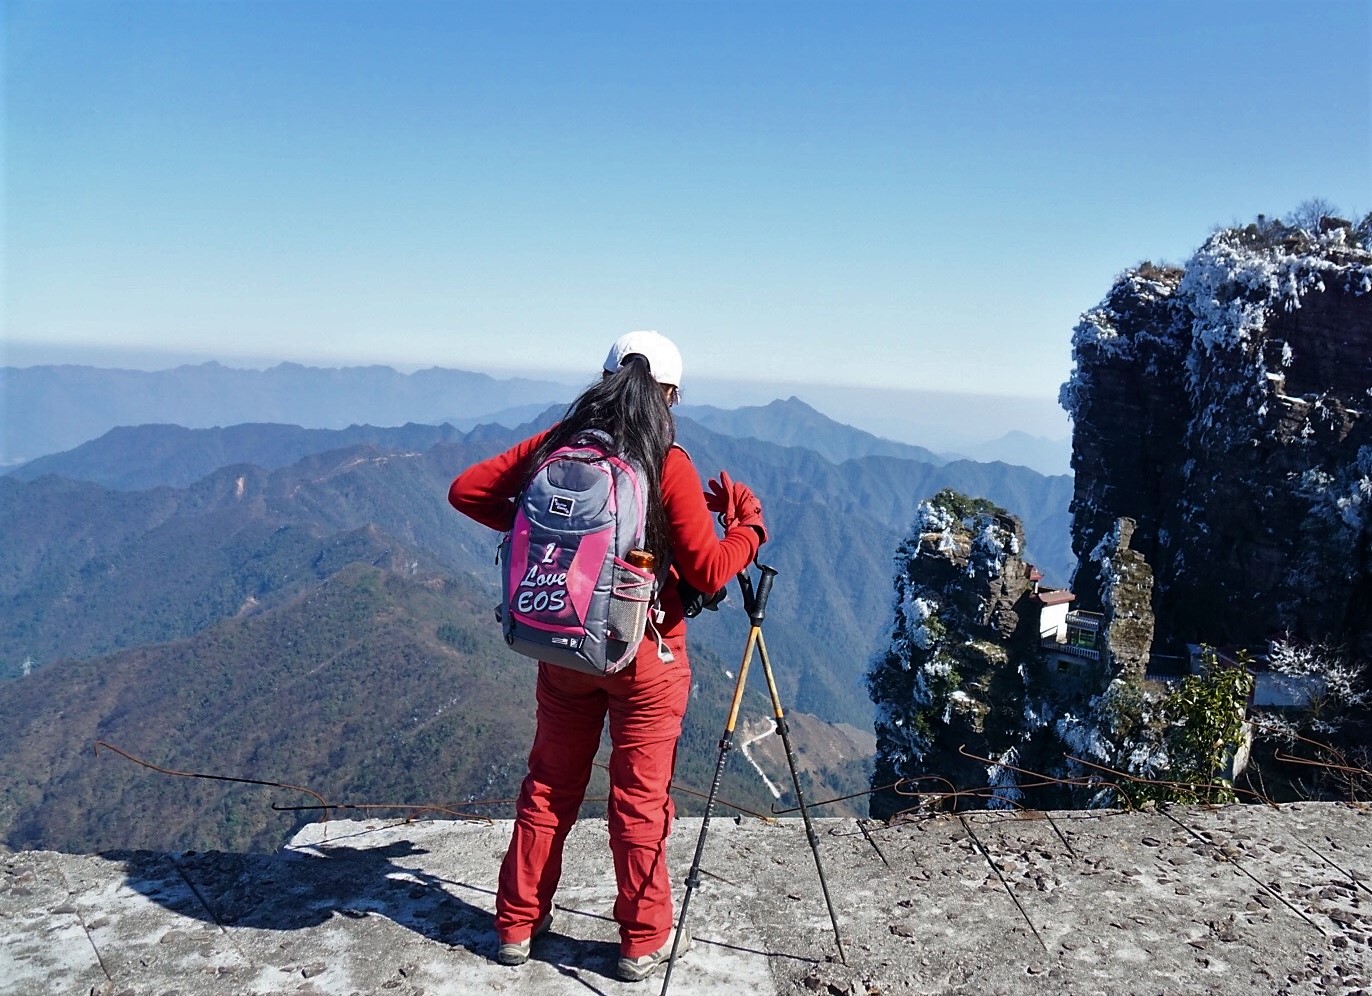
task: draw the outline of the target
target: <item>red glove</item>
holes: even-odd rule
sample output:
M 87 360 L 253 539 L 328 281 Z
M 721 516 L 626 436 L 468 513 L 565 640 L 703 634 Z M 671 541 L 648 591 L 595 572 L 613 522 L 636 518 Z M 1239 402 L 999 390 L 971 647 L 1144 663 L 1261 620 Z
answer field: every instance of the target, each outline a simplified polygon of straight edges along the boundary
M 705 493 L 706 507 L 716 514 L 726 529 L 734 525 L 751 526 L 757 530 L 760 542 L 766 542 L 767 534 L 762 515 L 762 505 L 749 486 L 731 480 L 726 472 L 721 471 L 718 480 L 711 479 L 708 483 L 710 490 Z
M 719 480 L 711 479 L 708 483 L 709 490 L 704 492 L 705 502 L 708 510 L 715 514 L 723 521 L 733 520 L 735 511 L 733 489 L 733 483 L 725 471 L 720 471 Z

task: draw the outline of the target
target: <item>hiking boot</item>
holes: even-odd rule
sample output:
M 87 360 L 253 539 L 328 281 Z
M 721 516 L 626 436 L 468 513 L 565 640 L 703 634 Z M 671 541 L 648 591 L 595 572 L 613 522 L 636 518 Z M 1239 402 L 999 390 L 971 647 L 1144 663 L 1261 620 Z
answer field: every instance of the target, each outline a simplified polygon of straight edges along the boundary
M 662 948 L 655 952 L 634 958 L 620 957 L 618 964 L 618 976 L 622 981 L 641 981 L 647 979 L 660 966 L 666 963 L 676 937 L 676 931 L 674 930 Z M 675 961 L 691 949 L 692 939 L 689 927 L 683 927 L 681 931 L 681 942 L 675 953 L 671 955 L 670 960 Z
M 551 910 L 536 926 L 529 939 L 519 942 L 509 942 L 500 944 L 497 952 L 496 959 L 499 964 L 510 966 L 517 966 L 526 963 L 529 959 L 533 939 L 547 932 L 551 926 L 553 915 Z

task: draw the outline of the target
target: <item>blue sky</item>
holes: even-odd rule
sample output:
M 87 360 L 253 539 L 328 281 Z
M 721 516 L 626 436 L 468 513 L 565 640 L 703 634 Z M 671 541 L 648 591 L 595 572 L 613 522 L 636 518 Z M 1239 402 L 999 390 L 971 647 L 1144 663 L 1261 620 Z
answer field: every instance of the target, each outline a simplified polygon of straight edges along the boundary
M 1372 2 L 959 3 L 655 2 L 460 3 L 8 2 L 5 8 L 4 338 L 8 363 L 77 362 L 154 366 L 211 357 L 232 365 L 378 363 L 586 374 L 620 331 L 651 326 L 679 340 L 691 376 L 1052 397 L 1070 369 L 1070 329 L 1122 269 L 1143 259 L 1183 261 L 1217 225 L 1286 213 L 1317 195 L 1352 213 L 1372 208 Z

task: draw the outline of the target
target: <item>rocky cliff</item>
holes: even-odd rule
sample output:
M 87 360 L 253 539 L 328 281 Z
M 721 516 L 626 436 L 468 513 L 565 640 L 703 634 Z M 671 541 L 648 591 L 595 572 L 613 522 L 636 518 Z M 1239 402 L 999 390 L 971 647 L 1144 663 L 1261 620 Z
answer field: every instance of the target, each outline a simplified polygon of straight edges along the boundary
M 1181 269 L 1143 264 L 1126 272 L 1073 331 L 1074 370 L 1060 397 L 1074 422 L 1073 547 L 1080 563 L 1073 585 L 1082 608 L 1104 608 L 1102 558 L 1093 555 L 1125 515 L 1138 523 L 1129 545 L 1154 569 L 1157 640 L 1166 648 L 1189 642 L 1255 645 L 1281 631 L 1297 639 L 1347 645 L 1355 654 L 1372 657 L 1372 251 L 1372 225 L 1323 218 L 1302 228 L 1270 221 L 1215 233 Z
M 981 804 L 1008 805 L 1022 798 L 1015 776 L 1005 765 L 1015 765 L 1025 754 L 1033 731 L 1042 728 L 1050 711 L 1025 704 L 1043 692 L 1038 661 L 1038 618 L 1031 567 L 1021 558 L 1025 540 L 1020 521 L 991 502 L 945 490 L 918 506 L 912 531 L 895 554 L 891 642 L 873 659 L 868 676 L 869 691 L 878 708 L 873 786 L 888 786 L 898 779 L 908 779 L 901 789 L 878 792 L 873 797 L 871 813 L 880 819 L 916 805 L 918 798 L 904 793 L 967 790 L 981 796 Z
M 874 787 L 902 784 L 873 795 L 872 814 L 884 818 L 916 804 L 916 794 L 956 789 L 968 805 L 1117 805 L 1121 796 L 1223 797 L 1240 747 L 1251 681 L 1245 670 L 1210 665 L 1202 674 L 1165 684 L 1148 679 L 1161 661 L 1180 671 L 1187 643 L 1260 648 L 1271 638 L 1341 669 L 1344 706 L 1358 705 L 1372 650 L 1372 219 L 1357 225 L 1326 217 L 1302 227 L 1269 222 L 1215 233 L 1182 268 L 1141 265 L 1125 273 L 1074 330 L 1074 371 L 1061 396 L 1075 423 L 1073 524 L 1075 614 L 1066 613 L 1071 594 L 1040 589 L 1023 559 L 1024 536 L 1015 519 L 988 502 L 946 492 L 919 506 L 913 531 L 896 554 L 890 647 L 873 659 L 867 684 L 878 709 Z M 1314 675 L 1332 691 L 1334 669 Z M 1171 780 L 1169 789 L 1133 779 Z

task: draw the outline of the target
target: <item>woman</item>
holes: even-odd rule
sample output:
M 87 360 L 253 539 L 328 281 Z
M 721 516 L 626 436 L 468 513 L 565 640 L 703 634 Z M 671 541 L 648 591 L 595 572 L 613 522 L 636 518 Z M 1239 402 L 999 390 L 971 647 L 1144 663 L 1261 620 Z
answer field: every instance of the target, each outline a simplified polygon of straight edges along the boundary
M 678 580 L 700 592 L 715 592 L 747 566 L 766 537 L 760 504 L 750 489 L 721 473 L 706 494 L 687 452 L 674 444 L 675 428 L 670 408 L 679 398 L 682 362 L 674 343 L 654 331 L 622 335 L 609 350 L 601 380 L 579 395 L 558 425 L 464 471 L 452 483 L 448 497 L 455 509 L 501 532 L 512 528 L 514 500 L 538 465 L 554 450 L 593 430 L 610 434 L 617 449 L 646 471 L 649 496 L 645 546 L 669 571 L 660 590 L 656 634 L 642 640 L 632 665 L 610 676 L 591 675 L 543 662 L 538 663 L 536 733 L 518 803 L 512 839 L 501 868 L 495 905 L 500 963 L 518 965 L 528 960 L 532 938 L 549 929 L 565 839 L 576 819 L 608 712 L 611 736 L 609 826 L 618 893 L 613 913 L 621 931 L 619 977 L 631 981 L 643 980 L 668 959 L 673 933 L 673 911 L 665 848 L 674 810 L 668 791 L 691 682 L 685 646 L 685 621 Z M 717 537 L 712 512 L 722 517 L 726 535 Z M 686 931 L 677 956 L 691 947 Z

